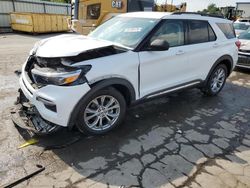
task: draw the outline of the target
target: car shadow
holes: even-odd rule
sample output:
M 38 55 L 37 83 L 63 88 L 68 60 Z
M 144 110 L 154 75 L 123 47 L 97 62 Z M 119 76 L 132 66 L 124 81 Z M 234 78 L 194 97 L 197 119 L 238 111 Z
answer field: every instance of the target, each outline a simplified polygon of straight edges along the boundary
M 220 158 L 228 160 L 236 163 L 244 164 L 248 162 L 233 154 L 241 144 L 246 135 L 250 135 L 249 121 L 250 103 L 250 89 L 227 83 L 223 91 L 216 97 L 205 97 L 199 90 L 194 89 L 167 96 L 144 103 L 129 109 L 125 120 L 121 127 L 116 129 L 110 133 L 102 136 L 87 136 L 82 134 L 77 131 L 69 131 L 65 129 L 59 133 L 46 137 L 39 137 L 39 146 L 51 151 L 65 163 L 82 176 L 75 182 L 71 182 L 73 186 L 86 182 L 90 179 L 93 184 L 111 185 L 129 187 L 157 187 L 169 183 L 175 186 L 180 186 L 188 183 L 200 165 L 205 164 L 212 160 Z M 183 184 L 179 185 L 179 178 L 183 178 Z M 212 164 L 219 166 L 221 164 Z
M 243 73 L 248 74 L 250 74 L 250 68 L 246 68 L 236 67 L 234 70 L 234 71 Z

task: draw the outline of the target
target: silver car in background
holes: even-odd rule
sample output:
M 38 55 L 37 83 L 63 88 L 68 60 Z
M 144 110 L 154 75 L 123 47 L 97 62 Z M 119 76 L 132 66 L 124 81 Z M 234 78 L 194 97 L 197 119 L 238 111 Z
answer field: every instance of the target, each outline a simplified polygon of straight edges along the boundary
M 238 67 L 249 68 L 250 70 L 250 27 L 248 30 L 240 34 L 238 37 L 241 43 L 241 46 L 239 50 L 239 57 L 238 62 L 236 66 Z
M 236 34 L 237 38 L 242 32 L 244 32 L 250 28 L 250 21 L 248 22 L 244 20 L 244 23 L 242 20 L 238 20 L 234 22 L 234 27 Z

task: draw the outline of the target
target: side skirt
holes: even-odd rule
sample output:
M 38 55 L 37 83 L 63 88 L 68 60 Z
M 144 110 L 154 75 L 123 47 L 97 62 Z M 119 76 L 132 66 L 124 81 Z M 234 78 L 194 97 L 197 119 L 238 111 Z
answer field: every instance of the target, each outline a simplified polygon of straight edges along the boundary
M 200 80 L 193 80 L 195 81 L 188 82 L 184 84 L 179 85 L 169 88 L 155 92 L 152 93 L 147 95 L 142 98 L 135 101 L 130 105 L 133 106 L 134 106 L 150 100 L 152 100 L 156 98 L 159 98 L 168 94 L 169 94 L 182 91 L 188 89 L 192 88 L 201 87 L 204 85 L 204 81 Z

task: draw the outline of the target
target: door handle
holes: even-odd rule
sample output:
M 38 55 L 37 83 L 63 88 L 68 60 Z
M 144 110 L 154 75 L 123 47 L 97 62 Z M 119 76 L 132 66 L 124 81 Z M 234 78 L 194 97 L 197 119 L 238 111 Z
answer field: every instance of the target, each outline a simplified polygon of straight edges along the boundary
M 177 53 L 176 51 L 176 55 L 183 55 L 185 52 L 181 50 L 180 49 Z
M 215 48 L 219 46 L 219 44 L 218 43 L 214 43 L 213 46 Z

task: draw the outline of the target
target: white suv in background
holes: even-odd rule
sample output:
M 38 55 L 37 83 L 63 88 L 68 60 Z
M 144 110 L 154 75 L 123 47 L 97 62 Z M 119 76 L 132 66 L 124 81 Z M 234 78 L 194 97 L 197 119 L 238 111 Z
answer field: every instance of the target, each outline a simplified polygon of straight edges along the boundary
M 244 19 L 240 19 L 234 22 L 234 27 L 236 34 L 237 37 L 243 32 L 247 31 L 250 27 L 250 19 L 246 19 L 248 18 Z
M 89 134 L 103 134 L 118 126 L 123 120 L 127 107 L 133 104 L 165 94 L 193 87 L 199 88 L 207 95 L 214 96 L 221 91 L 227 78 L 233 70 L 238 59 L 238 44 L 232 22 L 221 18 L 191 13 L 172 13 L 140 12 L 123 14 L 113 18 L 97 28 L 89 36 L 71 35 L 63 35 L 43 40 L 36 44 L 23 67 L 20 82 L 21 87 L 16 109 L 12 113 L 12 120 L 21 127 L 39 134 L 47 134 L 55 131 L 60 127 L 71 127 L 76 126 L 79 130 Z

